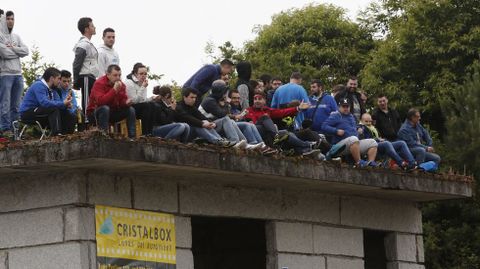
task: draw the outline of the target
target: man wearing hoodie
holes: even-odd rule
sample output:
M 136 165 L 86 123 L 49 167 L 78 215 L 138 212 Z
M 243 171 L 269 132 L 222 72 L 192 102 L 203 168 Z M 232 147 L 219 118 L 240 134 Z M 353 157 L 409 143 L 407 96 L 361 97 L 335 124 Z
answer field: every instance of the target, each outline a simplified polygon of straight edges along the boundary
M 19 116 L 19 112 L 18 111 L 23 91 L 24 83 L 22 73 L 20 58 L 27 56 L 29 53 L 28 47 L 24 44 L 19 36 L 13 33 L 13 30 L 15 19 L 13 11 L 7 11 L 5 15 L 1 18 L 0 23 L 2 24 L 0 36 L 0 128 L 2 132 L 11 131 L 12 127 L 12 121 L 17 120 Z
M 223 75 L 231 74 L 233 72 L 234 66 L 233 62 L 227 59 L 223 59 L 219 64 L 212 64 L 206 65 L 201 68 L 183 85 L 183 89 L 192 88 L 198 91 L 199 95 L 196 101 L 197 108 L 201 102 L 201 97 L 211 89 L 212 83 L 216 80 L 221 79 Z
M 71 127 L 74 123 L 75 117 L 70 117 L 68 109 L 72 108 L 72 95 L 70 94 L 63 100 L 56 94 L 55 89 L 59 86 L 61 73 L 58 69 L 51 67 L 46 69 L 41 79 L 33 83 L 26 93 L 20 108 L 20 111 L 22 120 L 31 121 L 38 121 L 44 125 L 48 125 L 53 135 L 58 135 L 68 133 L 74 133 Z
M 85 113 L 88 106 L 88 102 L 91 90 L 92 89 L 96 79 L 99 75 L 98 58 L 98 54 L 97 50 L 91 41 L 92 36 L 96 34 L 96 29 L 91 18 L 83 17 L 79 19 L 77 26 L 82 36 L 77 43 L 74 48 L 75 57 L 73 62 L 73 66 L 74 88 L 81 90 L 82 99 L 81 104 Z
M 110 28 L 106 28 L 103 32 L 103 38 L 104 44 L 100 45 L 98 49 L 98 55 L 99 75 L 101 76 L 106 74 L 108 66 L 113 64 L 120 65 L 119 61 L 120 62 L 118 53 L 112 48 L 115 43 L 115 33 L 114 29 Z
M 322 126 L 322 129 L 325 133 L 333 136 L 331 143 L 341 146 L 345 144 L 345 149 L 342 153 L 342 155 L 350 155 L 353 157 L 356 167 L 377 166 L 375 160 L 377 152 L 377 142 L 373 139 L 365 139 L 359 140 L 358 136 L 356 120 L 352 113 L 350 111 L 350 102 L 348 99 L 344 99 L 339 102 L 339 110 L 331 114 L 324 122 Z M 367 161 L 361 159 L 363 155 L 369 156 Z
M 217 126 L 217 132 L 223 133 L 231 141 L 236 143 L 235 146 L 241 148 L 254 149 L 262 146 L 263 139 L 262 141 L 259 133 L 260 141 L 257 140 L 252 132 L 258 132 L 254 124 L 243 122 L 249 126 L 243 129 L 243 132 L 235 121 L 230 118 L 228 105 L 225 99 L 228 88 L 224 81 L 218 80 L 213 82 L 212 87 L 212 93 L 203 99 L 202 103 L 198 109 L 202 112 L 203 115 L 209 119 L 214 121 Z

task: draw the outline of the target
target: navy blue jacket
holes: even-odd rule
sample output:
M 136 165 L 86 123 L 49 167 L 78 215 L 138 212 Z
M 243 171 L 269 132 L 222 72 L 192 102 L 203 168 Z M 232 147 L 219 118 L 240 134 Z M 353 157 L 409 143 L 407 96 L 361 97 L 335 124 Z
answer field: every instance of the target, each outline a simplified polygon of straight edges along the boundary
M 213 82 L 221 78 L 221 69 L 220 65 L 209 64 L 204 66 L 197 71 L 183 86 L 184 89 L 189 87 L 195 89 L 200 93 L 200 98 L 204 94 L 209 91 L 211 87 Z
M 326 119 L 322 125 L 322 131 L 326 134 L 332 135 L 333 137 L 331 143 L 335 144 L 342 140 L 351 136 L 358 136 L 357 127 L 356 121 L 352 113 L 345 115 L 337 111 L 330 114 L 330 116 Z M 340 129 L 345 131 L 344 136 L 338 136 L 336 131 Z
M 409 148 L 413 148 L 418 147 L 426 148 L 432 145 L 432 140 L 427 130 L 419 123 L 414 127 L 412 125 L 407 119 L 402 125 L 398 133 L 398 139 L 402 140 L 406 142 Z

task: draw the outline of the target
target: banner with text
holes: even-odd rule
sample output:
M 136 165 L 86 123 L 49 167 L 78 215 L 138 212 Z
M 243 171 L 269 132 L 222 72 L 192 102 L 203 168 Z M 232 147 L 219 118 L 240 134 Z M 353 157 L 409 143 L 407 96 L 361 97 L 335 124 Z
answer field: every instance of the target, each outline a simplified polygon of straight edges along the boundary
M 97 268 L 102 269 L 176 269 L 176 245 L 174 216 L 170 214 L 156 213 L 152 212 L 128 209 L 103 206 L 95 206 L 97 252 Z

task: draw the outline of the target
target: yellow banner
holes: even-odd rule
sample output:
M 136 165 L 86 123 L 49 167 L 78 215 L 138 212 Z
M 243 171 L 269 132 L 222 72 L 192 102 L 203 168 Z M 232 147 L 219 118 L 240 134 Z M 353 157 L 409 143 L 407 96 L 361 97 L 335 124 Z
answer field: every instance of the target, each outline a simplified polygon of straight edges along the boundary
M 158 263 L 176 264 L 176 245 L 174 216 L 170 214 L 157 213 L 151 212 L 128 209 L 103 206 L 95 206 L 96 231 L 97 251 L 97 257 L 102 257 L 126 260 L 133 260 Z

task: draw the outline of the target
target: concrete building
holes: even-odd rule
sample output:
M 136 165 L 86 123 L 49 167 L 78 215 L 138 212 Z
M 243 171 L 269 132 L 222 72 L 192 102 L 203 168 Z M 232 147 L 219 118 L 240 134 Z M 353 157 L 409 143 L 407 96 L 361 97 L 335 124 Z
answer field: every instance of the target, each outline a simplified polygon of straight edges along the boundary
M 333 164 L 293 158 L 277 158 L 235 153 L 231 150 L 147 141 L 127 142 L 93 135 L 87 138 L 75 138 L 0 149 L 0 269 L 91 269 L 96 268 L 95 205 L 102 205 L 175 214 L 177 268 L 184 269 L 249 268 L 288 269 L 423 269 L 424 257 L 420 203 L 430 201 L 471 197 L 473 183 L 467 180 L 446 178 L 438 175 L 397 173 L 380 169 L 354 169 Z

